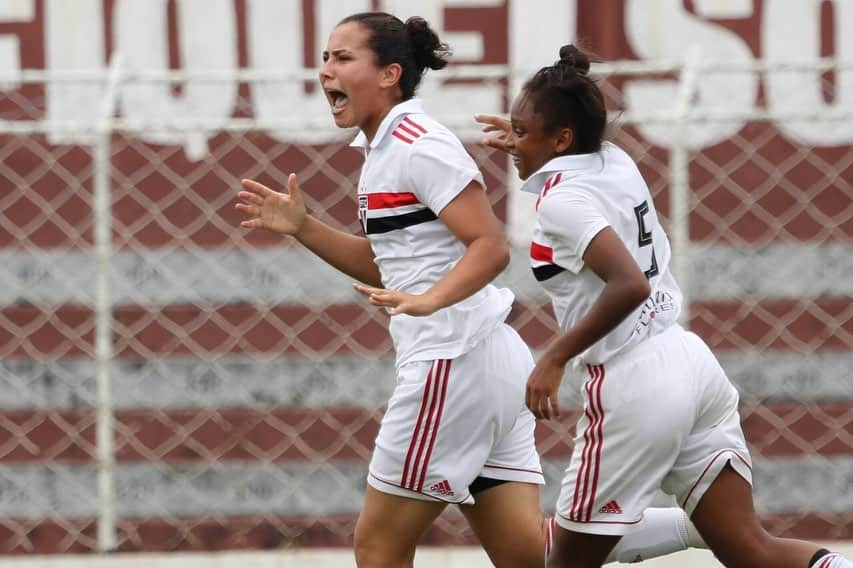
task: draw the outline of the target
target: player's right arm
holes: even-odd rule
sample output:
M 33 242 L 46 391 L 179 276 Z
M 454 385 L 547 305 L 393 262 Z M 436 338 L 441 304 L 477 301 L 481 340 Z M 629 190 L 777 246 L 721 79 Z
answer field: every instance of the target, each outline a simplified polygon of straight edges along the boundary
M 373 251 L 367 238 L 355 236 L 332 228 L 308 214 L 294 174 L 289 174 L 287 193 L 279 193 L 255 181 L 246 179 L 241 182 L 243 190 L 238 193 L 239 202 L 234 207 L 250 217 L 240 223 L 243 228 L 260 228 L 292 236 L 326 262 L 355 279 L 371 286 L 382 287 L 381 279 Z

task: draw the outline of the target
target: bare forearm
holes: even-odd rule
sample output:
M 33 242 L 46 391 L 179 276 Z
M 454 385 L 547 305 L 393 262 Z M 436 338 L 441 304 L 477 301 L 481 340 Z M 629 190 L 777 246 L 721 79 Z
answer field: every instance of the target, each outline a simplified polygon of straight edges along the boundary
M 298 233 L 294 235 L 297 240 L 330 265 L 359 281 L 369 285 L 378 287 L 382 286 L 379 270 L 375 263 L 375 256 L 367 238 L 355 236 L 332 228 L 313 217 L 308 216 Z
M 507 246 L 502 237 L 483 237 L 471 242 L 465 253 L 455 267 L 450 271 L 427 292 L 435 301 L 439 309 L 452 305 L 470 296 L 491 282 L 507 265 L 509 261 L 509 254 Z
M 586 350 L 614 329 L 629 315 L 648 298 L 648 293 L 643 287 L 628 283 L 608 283 L 596 301 L 584 317 L 579 320 L 572 328 L 554 340 L 543 355 L 559 365 L 564 365 L 572 358 Z

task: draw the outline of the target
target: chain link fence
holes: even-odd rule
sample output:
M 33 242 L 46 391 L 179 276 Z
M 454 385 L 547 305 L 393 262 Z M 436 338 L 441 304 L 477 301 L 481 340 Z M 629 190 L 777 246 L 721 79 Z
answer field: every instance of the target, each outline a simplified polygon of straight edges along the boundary
M 0 554 L 106 550 L 202 550 L 350 544 L 374 436 L 395 380 L 387 317 L 352 292 L 348 279 L 286 239 L 241 229 L 234 204 L 240 178 L 249 177 L 280 189 L 295 171 L 312 213 L 333 226 L 358 233 L 354 195 L 361 159 L 347 144 L 353 133 L 332 131 L 325 116 L 290 116 L 280 124 L 255 121 L 249 80 L 240 84 L 233 118 L 220 124 L 153 119 L 133 122 L 107 104 L 100 123 L 58 124 L 45 121 L 45 92 L 57 78 L 41 77 L 0 94 L 0 500 Z M 738 118 L 695 103 L 688 83 L 683 112 L 635 112 L 626 93 L 639 80 L 688 81 L 681 66 L 603 66 L 602 86 L 615 113 L 611 137 L 637 160 L 683 257 L 691 327 L 712 346 L 741 392 L 744 427 L 754 455 L 756 502 L 768 527 L 781 534 L 830 540 L 853 535 L 853 408 L 849 377 L 853 362 L 853 249 L 853 149 L 849 144 L 817 146 L 796 138 L 797 119 L 779 119 L 759 109 Z M 520 227 L 533 206 L 514 193 L 515 175 L 504 156 L 479 145 L 471 118 L 427 106 L 459 133 L 486 176 L 491 201 L 502 218 Z M 542 348 L 555 329 L 547 300 L 530 275 L 523 245 L 499 280 L 517 293 L 510 320 L 535 350 Z M 551 509 L 570 450 L 575 412 L 558 424 L 540 424 L 537 436 L 548 480 L 542 506 Z M 457 511 L 448 511 L 425 538 L 436 545 L 474 542 Z M 139 78 L 114 78 L 118 102 Z M 696 89 L 707 75 L 732 69 L 699 68 Z M 506 70 L 490 81 L 506 86 Z M 326 133 L 306 142 L 306 131 Z M 681 202 L 689 213 L 674 217 Z

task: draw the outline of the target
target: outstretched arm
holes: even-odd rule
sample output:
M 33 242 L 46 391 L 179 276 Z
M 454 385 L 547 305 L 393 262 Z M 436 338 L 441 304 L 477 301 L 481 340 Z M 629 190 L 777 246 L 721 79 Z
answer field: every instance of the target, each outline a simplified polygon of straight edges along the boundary
M 307 213 L 301 192 L 298 187 L 295 174 L 289 174 L 287 193 L 279 193 L 256 181 L 245 179 L 241 182 L 243 189 L 237 194 L 241 202 L 234 206 L 249 217 L 240 223 L 243 228 L 260 228 L 292 236 L 322 259 L 337 269 L 357 280 L 373 286 L 381 286 L 380 274 L 375 262 L 375 257 L 368 239 L 348 234 L 330 227 Z

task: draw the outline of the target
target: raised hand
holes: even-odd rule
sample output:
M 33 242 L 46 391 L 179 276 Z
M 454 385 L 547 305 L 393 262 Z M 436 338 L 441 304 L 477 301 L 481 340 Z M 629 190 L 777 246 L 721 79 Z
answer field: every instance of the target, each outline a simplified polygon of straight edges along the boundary
M 507 140 L 511 133 L 511 122 L 504 118 L 498 116 L 490 115 L 476 114 L 474 117 L 476 122 L 484 125 L 483 130 L 484 133 L 498 133 L 494 135 L 486 137 L 481 140 L 482 144 L 505 152 L 509 151 L 507 147 Z
M 292 173 L 288 176 L 287 187 L 287 193 L 279 193 L 258 182 L 244 178 L 241 183 L 243 189 L 237 195 L 241 202 L 236 204 L 235 208 L 246 214 L 249 218 L 240 223 L 241 227 L 248 228 L 261 228 L 284 234 L 295 235 L 301 230 L 307 215 L 303 198 L 296 181 L 296 175 Z
M 377 288 L 354 283 L 353 288 L 368 298 L 371 304 L 382 307 L 390 308 L 389 314 L 393 316 L 403 314 L 414 316 L 428 316 L 436 311 L 437 307 L 426 294 L 411 294 L 399 291 Z

